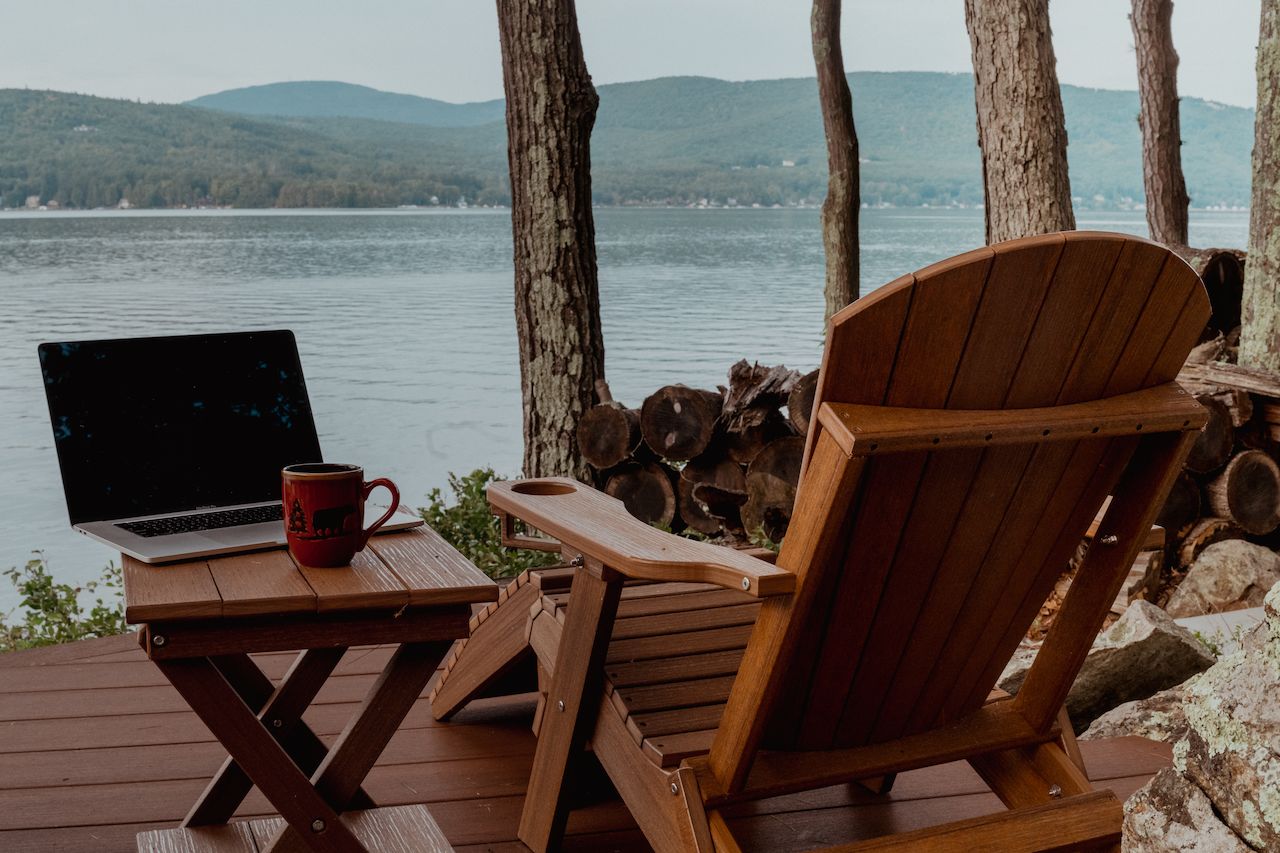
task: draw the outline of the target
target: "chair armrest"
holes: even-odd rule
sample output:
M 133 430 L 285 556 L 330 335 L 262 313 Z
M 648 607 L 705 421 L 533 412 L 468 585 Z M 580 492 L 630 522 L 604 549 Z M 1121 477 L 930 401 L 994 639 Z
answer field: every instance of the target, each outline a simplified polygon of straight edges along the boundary
M 1174 381 L 1150 388 L 1089 402 L 1037 408 L 986 410 L 924 409 L 833 403 L 822 403 L 817 420 L 848 456 L 856 456 L 915 451 L 943 450 L 993 445 L 1042 443 L 1201 429 L 1208 415 L 1195 399 Z
M 628 577 L 658 581 L 705 582 L 761 597 L 789 593 L 794 589 L 795 575 L 743 552 L 665 533 L 629 515 L 622 502 L 591 487 L 568 478 L 543 478 L 492 483 L 486 493 L 493 510 L 515 517 L 560 542 L 563 552 L 575 552 L 597 561 Z

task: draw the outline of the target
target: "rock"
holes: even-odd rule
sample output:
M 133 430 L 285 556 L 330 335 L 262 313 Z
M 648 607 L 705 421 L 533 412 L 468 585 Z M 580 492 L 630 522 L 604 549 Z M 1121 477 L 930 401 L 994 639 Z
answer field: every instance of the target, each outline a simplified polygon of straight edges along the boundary
M 1185 692 L 1185 685 L 1180 685 L 1147 698 L 1123 704 L 1098 717 L 1080 737 L 1081 740 L 1095 740 L 1128 736 L 1137 736 L 1170 744 L 1174 743 L 1186 734 L 1188 725 L 1182 708 Z
M 1186 736 L 1174 746 L 1174 767 L 1203 791 L 1227 825 L 1257 850 L 1280 850 L 1280 583 L 1265 596 L 1265 621 L 1245 634 L 1240 651 L 1227 656 L 1187 686 L 1183 706 L 1189 727 Z
M 1157 692 L 1177 685 L 1213 665 L 1214 658 L 1206 647 L 1159 608 L 1143 600 L 1136 600 L 1113 626 L 1098 636 L 1068 696 L 1066 705 L 1076 732 L 1081 731 L 1102 714 L 1126 702 L 1146 698 Z M 1021 686 L 1033 656 L 1032 649 L 1020 648 L 998 682 L 999 687 L 1014 695 Z
M 1205 548 L 1195 560 L 1184 579 L 1174 591 L 1165 609 L 1171 615 L 1178 618 L 1260 605 L 1268 590 L 1280 580 L 1280 556 L 1266 548 L 1243 540 L 1232 539 L 1215 543 Z
M 1160 771 L 1148 784 L 1138 791 L 1125 803 L 1122 848 L 1125 853 L 1248 853 L 1254 853 L 1215 813 L 1209 800 L 1199 788 L 1173 769 L 1167 768 Z

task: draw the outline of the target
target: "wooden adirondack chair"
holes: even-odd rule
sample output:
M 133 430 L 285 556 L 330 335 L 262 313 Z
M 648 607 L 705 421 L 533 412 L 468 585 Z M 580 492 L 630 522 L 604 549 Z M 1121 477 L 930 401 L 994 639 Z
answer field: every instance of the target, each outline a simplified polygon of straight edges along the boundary
M 837 849 L 1118 849 L 1121 806 L 1109 792 L 1093 793 L 1060 715 L 1067 692 L 1205 416 L 1173 379 L 1209 315 L 1207 298 L 1196 274 L 1172 252 L 1145 240 L 1114 234 L 1074 232 L 1019 240 L 970 252 L 903 277 L 838 313 L 831 322 L 794 516 L 776 566 L 730 550 L 667 535 L 633 520 L 617 501 L 571 480 L 547 479 L 493 484 L 488 495 L 510 533 L 515 517 L 553 538 L 579 568 L 526 574 L 475 620 L 473 637 L 456 652 L 432 698 L 436 715 L 445 718 L 500 679 L 523 655 L 536 654 L 544 677 L 538 743 L 519 837 L 537 852 L 558 846 L 568 810 L 564 781 L 585 748 L 592 748 L 651 844 L 659 851 L 739 849 L 720 810 L 731 804 L 966 759 L 1010 810 L 996 815 Z M 1016 698 L 993 692 L 993 685 L 1108 495 L 1114 496 L 1044 645 Z

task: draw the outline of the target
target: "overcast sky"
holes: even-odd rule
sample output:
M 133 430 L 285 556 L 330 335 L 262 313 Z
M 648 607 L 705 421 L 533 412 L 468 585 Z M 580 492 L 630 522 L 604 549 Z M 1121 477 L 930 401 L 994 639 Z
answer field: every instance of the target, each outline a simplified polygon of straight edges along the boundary
M 501 97 L 502 90 L 495 8 L 492 0 L 91 0 L 0 0 L 0 30 L 6 33 L 0 57 L 0 86 L 54 89 L 171 103 L 230 88 L 286 80 L 338 80 L 458 102 Z M 577 0 L 588 66 L 597 84 L 676 75 L 705 75 L 735 80 L 812 76 L 807 0 Z M 962 0 L 845 0 L 843 39 L 848 70 L 970 70 Z M 1180 93 L 1249 107 L 1254 105 L 1254 63 L 1260 0 L 1175 0 L 1174 39 L 1181 58 Z M 1116 89 L 1137 88 L 1127 0 L 1052 0 L 1051 17 L 1061 83 Z

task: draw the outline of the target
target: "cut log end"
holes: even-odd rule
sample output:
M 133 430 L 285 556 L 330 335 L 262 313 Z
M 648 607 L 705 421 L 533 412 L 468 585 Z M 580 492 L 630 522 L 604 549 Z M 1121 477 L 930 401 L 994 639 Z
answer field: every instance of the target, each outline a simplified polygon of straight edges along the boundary
M 622 463 L 630 457 L 640 442 L 639 415 L 636 411 L 626 409 L 615 404 L 601 404 L 591 408 L 580 418 L 577 428 L 577 440 L 584 459 L 598 470 L 606 469 Z
M 676 528 L 677 499 L 673 481 L 675 472 L 665 466 L 657 464 L 626 466 L 610 476 L 605 485 L 606 493 L 621 500 L 630 514 L 646 523 Z
M 1185 569 L 1194 563 L 1199 554 L 1211 544 L 1230 539 L 1245 539 L 1245 531 L 1226 518 L 1211 517 L 1202 519 L 1194 524 L 1182 539 L 1177 551 L 1177 564 Z
M 669 460 L 680 461 L 691 459 L 704 451 L 710 442 L 721 410 L 722 399 L 718 393 L 672 384 L 660 389 L 645 400 L 640 415 L 641 432 L 644 440 L 657 454 Z
M 688 522 L 692 527 L 710 535 L 720 532 L 721 528 L 735 532 L 741 530 L 740 508 L 747 500 L 746 478 L 741 465 L 727 458 L 709 458 L 705 455 L 689 462 L 680 473 L 681 512 L 683 516 L 686 501 L 691 504 L 694 512 L 705 518 L 707 527 L 715 526 L 715 530 L 704 530 L 692 522 Z
M 1269 533 L 1280 526 L 1280 468 L 1270 456 L 1260 450 L 1246 450 L 1233 456 L 1222 472 L 1206 486 L 1206 497 L 1215 514 L 1228 519 L 1250 534 L 1261 535 Z

